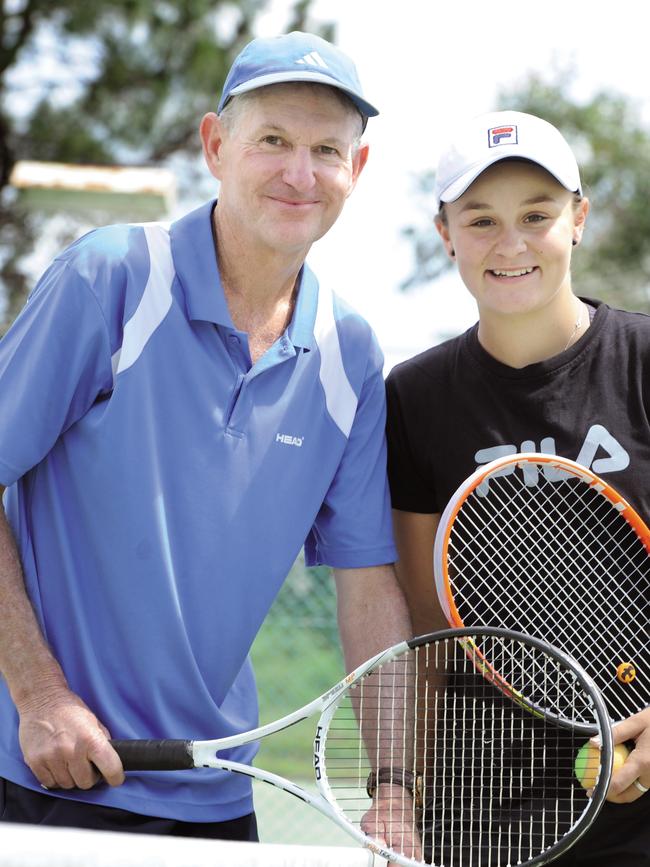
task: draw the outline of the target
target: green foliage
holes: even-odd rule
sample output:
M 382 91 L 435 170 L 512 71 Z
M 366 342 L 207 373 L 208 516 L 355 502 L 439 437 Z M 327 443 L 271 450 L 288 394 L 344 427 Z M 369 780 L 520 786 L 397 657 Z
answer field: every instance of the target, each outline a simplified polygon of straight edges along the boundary
M 623 94 L 601 90 L 584 102 L 571 97 L 574 72 L 562 70 L 550 80 L 534 73 L 520 85 L 501 91 L 497 99 L 497 107 L 525 111 L 545 118 L 561 130 L 573 148 L 580 164 L 584 190 L 592 204 L 583 243 L 574 252 L 572 270 L 574 288 L 579 294 L 602 299 L 619 307 L 650 312 L 650 129 L 642 122 L 637 105 Z M 411 227 L 405 232 L 413 239 L 415 266 L 406 285 L 422 282 L 438 275 L 446 266 L 441 246 L 431 226 L 429 217 L 428 229 Z M 429 215 L 435 207 L 432 201 L 434 173 L 430 171 L 420 178 L 419 190 L 429 205 Z
M 307 569 L 301 557 L 294 566 L 256 639 L 251 653 L 258 684 L 261 723 L 266 723 L 286 715 L 316 697 L 344 676 L 344 671 L 336 622 L 336 599 L 333 579 L 326 568 Z M 312 719 L 262 741 L 257 764 L 285 777 L 307 780 L 313 778 L 311 759 L 314 723 Z
M 18 158 L 85 164 L 129 165 L 158 165 L 178 154 L 192 160 L 199 152 L 198 122 L 204 113 L 215 109 L 222 84 L 234 56 L 254 35 L 255 18 L 268 6 L 268 0 L 115 0 L 95 4 L 87 0 L 2 0 L 0 7 L 0 279 L 9 303 L 9 321 L 22 305 L 26 289 L 25 258 L 44 229 L 42 215 L 21 211 L 7 184 L 13 164 Z M 309 29 L 307 18 L 311 0 L 294 0 L 284 30 Z
M 599 90 L 586 102 L 573 101 L 569 95 L 573 75 L 564 71 L 551 83 L 536 75 L 530 77 L 523 88 L 502 92 L 498 104 L 542 116 L 561 130 L 573 148 L 580 164 L 584 191 L 590 200 L 591 210 L 583 242 L 573 256 L 573 284 L 579 294 L 601 298 L 619 307 L 650 312 L 650 154 L 650 130 L 643 124 L 637 105 L 623 94 Z

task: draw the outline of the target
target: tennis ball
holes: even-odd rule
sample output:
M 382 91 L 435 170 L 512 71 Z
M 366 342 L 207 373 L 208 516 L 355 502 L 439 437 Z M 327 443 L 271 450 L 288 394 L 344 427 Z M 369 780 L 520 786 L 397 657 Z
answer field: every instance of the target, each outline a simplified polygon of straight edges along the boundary
M 575 762 L 575 773 L 578 780 L 585 789 L 592 789 L 595 785 L 600 766 L 600 749 L 587 741 L 580 749 L 577 754 Z M 623 765 L 629 754 L 629 749 L 622 743 L 614 746 L 613 759 L 613 770 L 616 771 Z
M 623 683 L 630 683 L 636 678 L 636 670 L 634 665 L 629 662 L 621 662 L 617 668 L 617 679 Z

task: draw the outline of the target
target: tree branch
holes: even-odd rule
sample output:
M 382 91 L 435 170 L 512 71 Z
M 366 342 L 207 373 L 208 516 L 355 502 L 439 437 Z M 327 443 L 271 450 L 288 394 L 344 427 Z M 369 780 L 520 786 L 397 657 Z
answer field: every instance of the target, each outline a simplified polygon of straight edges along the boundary
M 2 28 L 0 32 L 0 78 L 15 61 L 18 54 L 28 41 L 34 29 L 36 16 L 39 6 L 38 0 L 29 0 L 20 14 L 2 15 Z M 21 23 L 12 45 L 7 46 L 5 41 L 7 20 L 20 18 Z

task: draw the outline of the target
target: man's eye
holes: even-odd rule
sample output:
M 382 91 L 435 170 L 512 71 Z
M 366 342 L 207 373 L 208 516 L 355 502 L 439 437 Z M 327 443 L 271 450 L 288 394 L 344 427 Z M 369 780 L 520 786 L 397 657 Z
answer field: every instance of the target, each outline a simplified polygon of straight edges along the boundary
M 279 145 L 282 143 L 282 139 L 276 135 L 267 135 L 262 138 L 262 142 L 272 145 Z

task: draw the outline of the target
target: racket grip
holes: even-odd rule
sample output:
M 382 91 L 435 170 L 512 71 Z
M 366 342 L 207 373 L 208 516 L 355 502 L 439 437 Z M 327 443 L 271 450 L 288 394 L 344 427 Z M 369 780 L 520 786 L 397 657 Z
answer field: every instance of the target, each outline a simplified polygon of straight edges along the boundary
M 192 752 L 192 741 L 175 739 L 147 740 L 110 740 L 111 744 L 118 754 L 126 771 L 133 770 L 177 770 L 195 768 Z

